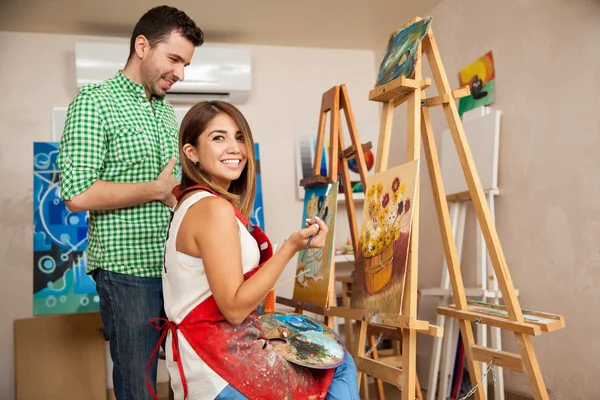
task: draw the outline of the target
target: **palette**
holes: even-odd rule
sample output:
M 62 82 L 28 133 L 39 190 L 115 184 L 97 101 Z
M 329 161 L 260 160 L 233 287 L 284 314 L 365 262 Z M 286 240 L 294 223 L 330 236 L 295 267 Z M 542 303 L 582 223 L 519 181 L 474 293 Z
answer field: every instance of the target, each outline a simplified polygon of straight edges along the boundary
M 306 367 L 318 369 L 326 369 L 335 368 L 343 363 L 346 355 L 345 349 L 335 332 L 328 327 L 310 318 L 300 314 L 293 313 L 271 312 L 259 317 L 261 327 L 275 350 L 283 357 L 290 362 Z M 288 328 L 289 334 L 285 339 L 278 328 Z

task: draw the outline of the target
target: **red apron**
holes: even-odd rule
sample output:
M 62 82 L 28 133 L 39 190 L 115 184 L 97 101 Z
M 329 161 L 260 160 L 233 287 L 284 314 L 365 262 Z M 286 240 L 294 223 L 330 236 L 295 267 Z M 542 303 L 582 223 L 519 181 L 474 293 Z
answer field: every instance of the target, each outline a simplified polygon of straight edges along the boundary
M 195 307 L 178 325 L 164 318 L 155 318 L 151 322 L 155 328 L 163 331 L 151 357 L 152 362 L 168 332 L 171 331 L 173 360 L 177 362 L 184 391 L 184 400 L 188 395 L 185 375 L 179 353 L 177 330 L 183 335 L 200 358 L 222 378 L 250 400 L 289 400 L 324 399 L 332 380 L 335 369 L 312 369 L 299 366 L 289 362 L 277 353 L 270 344 L 261 328 L 257 314 L 253 312 L 238 326 L 231 325 L 220 311 L 213 297 L 211 296 Z M 272 246 L 266 234 L 257 226 L 252 226 L 250 232 L 258 244 L 260 251 L 260 261 L 258 266 L 244 275 L 245 280 L 249 279 L 273 254 Z M 177 186 L 173 191 L 178 200 L 188 191 L 197 190 L 205 190 L 219 196 L 212 190 L 199 184 L 182 191 Z M 234 207 L 237 217 L 243 224 L 250 225 L 238 209 Z M 159 400 L 150 383 L 147 375 L 148 387 L 155 400 Z

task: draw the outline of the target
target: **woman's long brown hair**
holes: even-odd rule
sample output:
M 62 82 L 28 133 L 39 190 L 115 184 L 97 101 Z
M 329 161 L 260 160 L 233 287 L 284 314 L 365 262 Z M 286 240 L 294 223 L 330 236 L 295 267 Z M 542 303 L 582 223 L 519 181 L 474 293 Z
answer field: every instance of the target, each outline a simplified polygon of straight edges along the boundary
M 189 187 L 199 184 L 207 186 L 236 206 L 247 219 L 253 207 L 255 196 L 255 165 L 254 144 L 251 131 L 246 119 L 238 109 L 229 103 L 221 101 L 205 101 L 196 104 L 187 112 L 181 124 L 179 138 L 179 150 L 182 169 L 181 189 L 184 190 Z M 189 144 L 197 148 L 199 136 L 205 131 L 207 126 L 217 115 L 222 113 L 229 115 L 238 126 L 243 137 L 247 156 L 247 163 L 239 178 L 232 181 L 228 192 L 215 184 L 210 175 L 192 162 L 183 151 L 184 145 Z

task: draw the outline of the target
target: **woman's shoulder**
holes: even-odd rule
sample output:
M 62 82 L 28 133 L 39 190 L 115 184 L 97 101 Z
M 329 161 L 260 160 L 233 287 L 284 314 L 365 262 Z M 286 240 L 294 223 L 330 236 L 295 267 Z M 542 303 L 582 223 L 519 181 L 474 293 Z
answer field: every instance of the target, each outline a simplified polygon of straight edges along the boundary
M 214 195 L 208 192 L 201 192 L 207 194 L 190 206 L 189 211 L 196 215 L 203 217 L 206 220 L 213 220 L 217 221 L 223 218 L 235 218 L 235 211 L 231 203 L 223 198 Z

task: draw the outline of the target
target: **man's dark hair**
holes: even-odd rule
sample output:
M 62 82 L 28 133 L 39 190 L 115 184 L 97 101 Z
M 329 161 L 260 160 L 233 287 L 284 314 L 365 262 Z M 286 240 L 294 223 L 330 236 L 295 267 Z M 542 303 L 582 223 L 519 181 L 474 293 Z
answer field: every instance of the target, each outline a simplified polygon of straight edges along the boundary
M 146 12 L 139 20 L 134 28 L 130 41 L 130 50 L 129 57 L 131 57 L 135 50 L 135 40 L 140 35 L 145 36 L 149 43 L 151 48 L 154 48 L 158 43 L 163 42 L 168 38 L 172 31 L 177 31 L 188 40 L 196 47 L 202 45 L 204 41 L 204 35 L 202 31 L 190 17 L 182 11 L 170 6 L 163 5 L 155 7 Z

